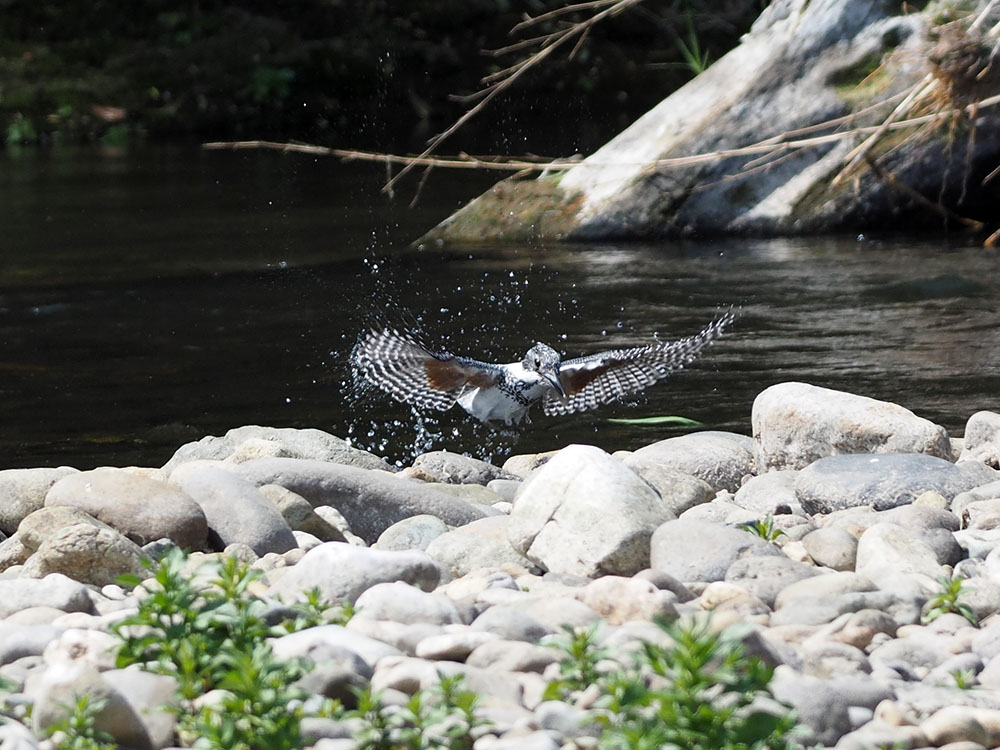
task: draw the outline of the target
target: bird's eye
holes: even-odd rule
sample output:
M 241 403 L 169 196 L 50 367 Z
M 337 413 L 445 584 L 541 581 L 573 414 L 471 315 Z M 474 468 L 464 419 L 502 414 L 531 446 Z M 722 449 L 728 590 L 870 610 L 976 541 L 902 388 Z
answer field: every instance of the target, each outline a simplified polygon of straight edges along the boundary
M 540 361 L 537 357 L 534 361 L 534 364 L 536 368 L 539 368 L 540 366 Z

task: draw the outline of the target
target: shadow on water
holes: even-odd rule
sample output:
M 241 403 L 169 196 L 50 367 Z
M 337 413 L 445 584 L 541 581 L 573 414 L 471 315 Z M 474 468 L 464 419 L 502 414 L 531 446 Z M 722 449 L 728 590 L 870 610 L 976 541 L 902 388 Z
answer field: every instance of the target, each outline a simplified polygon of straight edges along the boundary
M 382 170 L 281 154 L 152 150 L 107 158 L 86 151 L 4 158 L 0 180 L 9 199 L 0 208 L 8 238 L 0 259 L 0 466 L 161 464 L 181 443 L 247 423 L 320 428 L 404 463 L 416 449 L 443 448 L 501 460 L 508 453 L 554 449 L 570 442 L 589 442 L 609 450 L 628 449 L 680 432 L 607 422 L 608 418 L 682 414 L 710 427 L 749 433 L 752 398 L 773 382 L 800 380 L 898 402 L 960 434 L 967 417 L 979 409 L 998 409 L 1000 333 L 995 253 L 956 241 L 812 239 L 538 247 L 507 245 L 411 250 L 406 245 L 490 182 L 491 177 L 434 174 L 416 211 L 379 194 Z M 421 418 L 381 394 L 355 390 L 346 363 L 359 330 L 376 317 L 419 324 L 440 348 L 490 361 L 514 361 L 537 339 L 571 355 L 692 334 L 733 302 L 744 309 L 738 324 L 703 359 L 632 402 L 561 420 L 538 414 L 526 429 L 497 431 L 470 421 L 460 409 Z

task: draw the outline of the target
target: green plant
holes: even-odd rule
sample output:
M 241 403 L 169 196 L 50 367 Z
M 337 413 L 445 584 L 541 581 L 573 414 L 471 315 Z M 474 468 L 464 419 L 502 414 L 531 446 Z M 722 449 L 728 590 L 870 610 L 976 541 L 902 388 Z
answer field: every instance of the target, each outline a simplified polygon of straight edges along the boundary
M 795 723 L 790 711 L 765 709 L 773 670 L 755 657 L 746 655 L 738 640 L 709 631 L 704 624 L 661 625 L 673 643 L 669 648 L 646 642 L 634 667 L 600 675 L 596 679 L 601 695 L 591 713 L 602 729 L 598 742 L 601 750 L 660 750 L 664 748 L 693 748 L 701 750 L 733 750 L 745 748 L 783 750 L 790 747 L 790 735 Z
M 559 641 L 555 641 L 552 645 L 564 652 L 565 656 L 560 662 L 560 679 L 548 683 L 544 696 L 548 700 L 564 699 L 574 691 L 585 689 L 602 677 L 597 664 L 608 656 L 607 650 L 597 647 L 597 626 L 584 629 L 562 626 L 568 637 Z
M 766 541 L 772 542 L 785 535 L 785 531 L 776 526 L 773 516 L 769 514 L 765 518 L 749 523 L 741 525 L 744 530 L 757 536 Z
M 99 730 L 95 726 L 97 716 L 107 703 L 106 699 L 94 699 L 84 693 L 78 697 L 74 705 L 66 706 L 67 714 L 58 722 L 47 728 L 47 734 L 53 739 L 56 750 L 115 750 L 117 744 L 109 733 Z
M 957 669 L 950 674 L 955 683 L 956 687 L 962 690 L 971 690 L 977 686 L 976 675 L 974 671 L 970 670 Z
M 152 580 L 143 583 L 136 577 L 122 577 L 124 585 L 141 585 L 147 592 L 134 615 L 119 622 L 114 629 L 123 642 L 116 659 L 119 666 L 138 664 L 145 669 L 177 678 L 180 701 L 178 735 L 207 750 L 289 750 L 302 747 L 300 730 L 301 700 L 306 696 L 293 685 L 304 673 L 300 663 L 277 661 L 265 639 L 285 630 L 269 627 L 262 617 L 264 602 L 249 593 L 249 586 L 260 574 L 233 557 L 205 565 L 189 576 L 184 553 L 174 549 L 154 568 Z M 195 700 L 214 690 L 213 700 Z
M 335 715 L 338 719 L 355 721 L 360 725 L 354 735 L 359 750 L 471 750 L 478 730 L 487 724 L 475 714 L 480 699 L 476 694 L 463 688 L 464 677 L 460 674 L 452 675 L 439 674 L 439 681 L 430 689 L 417 691 L 404 706 L 390 706 L 383 703 L 380 694 L 369 689 L 356 691 L 357 708 L 345 711 L 341 705 L 336 707 Z
M 217 686 L 228 669 L 227 652 L 250 652 L 256 644 L 272 634 L 272 629 L 259 617 L 264 605 L 258 598 L 246 596 L 247 586 L 260 574 L 234 558 L 225 558 L 224 562 L 207 564 L 197 571 L 202 575 L 216 574 L 207 588 L 200 588 L 186 573 L 186 558 L 182 551 L 174 549 L 155 567 L 151 584 L 143 584 L 137 576 L 122 576 L 121 585 L 143 586 L 148 593 L 140 602 L 137 612 L 114 625 L 114 631 L 123 641 L 117 657 L 117 666 L 122 667 L 138 663 L 150 671 L 171 675 L 178 679 L 182 698 L 192 699 Z
M 972 608 L 967 603 L 960 601 L 961 596 L 966 592 L 964 580 L 958 577 L 941 576 L 937 580 L 940 587 L 939 591 L 932 596 L 926 604 L 922 619 L 925 624 L 933 621 L 944 614 L 955 613 L 965 617 L 973 626 L 978 627 L 979 623 L 976 615 Z
M 288 620 L 284 623 L 284 627 L 289 633 L 325 624 L 331 624 L 346 625 L 356 612 L 353 603 L 346 602 L 337 607 L 331 608 L 325 600 L 319 587 L 313 587 L 303 592 L 304 599 L 293 605 L 293 609 L 298 613 L 297 617 Z

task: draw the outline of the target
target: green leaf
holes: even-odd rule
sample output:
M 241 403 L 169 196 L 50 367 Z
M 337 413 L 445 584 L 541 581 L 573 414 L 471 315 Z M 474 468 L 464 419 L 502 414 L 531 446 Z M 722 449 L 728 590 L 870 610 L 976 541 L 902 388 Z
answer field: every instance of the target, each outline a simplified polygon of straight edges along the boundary
M 693 427 L 704 426 L 699 421 L 679 416 L 672 416 L 663 415 L 659 416 L 655 416 L 635 418 L 609 418 L 605 421 L 612 423 L 640 426 L 652 426 L 668 424 L 680 426 L 688 426 Z

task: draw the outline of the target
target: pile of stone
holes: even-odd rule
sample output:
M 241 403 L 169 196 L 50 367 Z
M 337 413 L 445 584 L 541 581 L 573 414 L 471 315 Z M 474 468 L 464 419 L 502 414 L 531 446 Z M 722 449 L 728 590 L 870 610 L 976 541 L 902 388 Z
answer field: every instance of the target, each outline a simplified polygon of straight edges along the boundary
M 0 748 L 35 748 L 78 693 L 108 698 L 97 724 L 127 748 L 164 748 L 175 744 L 172 679 L 114 665 L 113 623 L 135 611 L 136 596 L 113 583 L 123 573 L 149 574 L 140 562 L 172 545 L 196 551 L 191 562 L 216 554 L 236 555 L 265 573 L 256 595 L 288 604 L 316 586 L 330 603 L 354 602 L 357 613 L 346 626 L 319 625 L 273 640 L 279 658 L 308 657 L 314 666 L 302 684 L 319 695 L 341 695 L 351 686 L 368 686 L 400 698 L 456 672 L 482 697 L 481 712 L 491 725 L 476 741 L 477 750 L 594 748 L 597 729 L 577 705 L 542 699 L 546 684 L 557 672 L 560 652 L 543 644 L 563 627 L 600 625 L 601 642 L 625 662 L 641 641 L 665 639 L 654 618 L 709 617 L 714 628 L 741 624 L 746 648 L 775 666 L 774 695 L 794 708 L 805 729 L 804 746 L 968 749 L 1000 747 L 1000 417 L 983 411 L 970 417 L 963 441 L 897 405 L 799 383 L 769 387 L 754 401 L 751 436 L 701 431 L 612 455 L 592 446 L 572 445 L 551 453 L 514 456 L 501 467 L 448 452 L 427 452 L 402 472 L 322 431 L 244 427 L 182 447 L 163 468 L 13 469 L 0 472 L 0 680 L 8 684 Z M 943 576 L 966 579 L 961 601 L 975 617 L 950 612 L 925 623 L 922 617 Z M 309 719 L 305 735 L 316 750 L 340 750 L 354 746 L 344 727 L 329 719 Z M 746 531 L 745 525 L 766 518 L 783 533 L 771 541 Z

